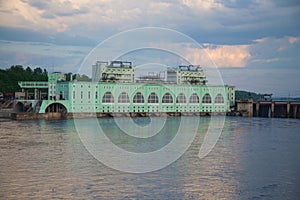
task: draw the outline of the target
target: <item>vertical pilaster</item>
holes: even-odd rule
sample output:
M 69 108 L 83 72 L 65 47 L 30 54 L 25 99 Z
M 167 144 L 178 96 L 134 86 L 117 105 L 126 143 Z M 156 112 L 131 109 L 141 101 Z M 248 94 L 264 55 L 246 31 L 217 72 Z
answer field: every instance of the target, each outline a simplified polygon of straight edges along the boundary
M 286 117 L 289 118 L 290 116 L 290 101 L 288 101 L 287 104 L 287 110 Z
M 250 99 L 249 102 L 249 117 L 253 117 L 253 99 Z
M 274 117 L 275 117 L 275 103 L 276 102 L 272 101 L 271 106 L 271 116 Z
M 23 93 L 24 91 L 24 96 L 26 97 L 24 97 L 26 101 L 28 98 L 27 90 L 26 89 L 22 89 Z
M 260 104 L 257 100 L 256 105 L 256 117 L 259 117 L 259 110 Z
M 38 99 L 38 89 L 36 87 L 34 90 L 34 98 L 35 100 Z

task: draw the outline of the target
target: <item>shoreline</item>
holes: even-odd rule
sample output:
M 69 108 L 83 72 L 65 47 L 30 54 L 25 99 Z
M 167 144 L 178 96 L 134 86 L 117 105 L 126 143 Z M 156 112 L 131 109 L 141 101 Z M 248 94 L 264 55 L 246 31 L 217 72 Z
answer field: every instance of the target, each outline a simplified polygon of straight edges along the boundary
M 100 118 L 121 117 L 156 117 L 177 116 L 226 116 L 226 113 L 176 113 L 172 112 L 142 113 L 68 113 L 66 114 L 58 112 L 42 113 L 38 113 L 28 112 L 30 113 L 22 112 L 12 112 L 8 118 L 15 120 L 28 120 L 43 119 L 47 120 L 54 119 L 71 119 L 92 118 Z
M 250 117 L 281 118 L 286 118 L 299 119 L 299 116 L 294 117 L 282 116 L 277 117 L 255 116 L 249 116 L 247 112 L 236 111 L 228 112 L 215 113 L 199 112 L 165 112 L 131 113 L 66 113 L 66 114 L 58 112 L 41 113 L 27 112 L 16 112 L 12 109 L 0 109 L 0 117 L 1 121 L 10 119 L 13 120 L 37 120 L 42 119 L 46 120 L 59 119 L 70 119 L 93 118 L 99 118 L 122 117 L 155 117 L 178 116 L 223 116 L 246 117 Z

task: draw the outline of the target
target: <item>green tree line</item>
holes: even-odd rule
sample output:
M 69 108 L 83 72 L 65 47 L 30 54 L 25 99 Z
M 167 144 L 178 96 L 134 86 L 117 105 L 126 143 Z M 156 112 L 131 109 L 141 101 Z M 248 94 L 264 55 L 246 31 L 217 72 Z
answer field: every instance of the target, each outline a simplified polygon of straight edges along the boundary
M 5 69 L 0 69 L 0 92 L 6 93 L 9 92 L 13 92 L 20 91 L 20 88 L 18 84 L 18 81 L 48 81 L 48 73 L 46 69 L 43 69 L 39 67 L 32 69 L 32 68 L 28 66 L 25 68 L 21 65 L 14 65 L 9 68 Z M 72 74 L 70 71 L 69 73 L 65 73 L 66 79 L 66 81 L 75 80 L 75 79 L 79 81 L 91 81 L 91 80 L 87 75 L 83 74 L 82 75 L 78 74 Z
M 253 92 L 243 91 L 236 90 L 235 93 L 235 98 L 238 99 L 247 99 L 251 98 L 255 101 L 263 99 L 261 98 L 263 97 L 259 94 Z
M 0 92 L 11 92 L 20 91 L 20 87 L 18 85 L 18 81 L 47 81 L 48 79 L 48 73 L 46 69 L 43 69 L 39 67 L 33 69 L 29 66 L 25 68 L 21 65 L 14 65 L 7 69 L 0 69 Z

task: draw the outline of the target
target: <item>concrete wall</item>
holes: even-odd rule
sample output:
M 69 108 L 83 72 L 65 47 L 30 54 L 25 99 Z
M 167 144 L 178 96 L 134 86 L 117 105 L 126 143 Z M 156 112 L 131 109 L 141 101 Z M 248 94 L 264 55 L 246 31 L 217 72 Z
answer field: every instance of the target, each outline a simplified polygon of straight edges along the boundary
M 45 113 L 41 114 L 37 113 L 11 113 L 11 118 L 15 120 L 24 120 L 41 119 L 60 119 L 62 118 L 62 114 L 60 113 Z
M 12 111 L 13 113 L 13 109 L 0 109 L 0 118 L 10 118 L 11 116 Z
M 251 99 L 247 100 L 236 100 L 236 109 L 242 116 L 246 116 L 251 117 L 253 116 L 253 100 Z

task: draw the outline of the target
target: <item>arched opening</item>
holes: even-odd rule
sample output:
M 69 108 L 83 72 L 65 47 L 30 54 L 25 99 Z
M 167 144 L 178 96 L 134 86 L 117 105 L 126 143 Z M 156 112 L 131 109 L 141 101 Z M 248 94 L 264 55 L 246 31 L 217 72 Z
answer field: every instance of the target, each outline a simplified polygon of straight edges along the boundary
M 112 93 L 111 92 L 107 92 L 103 95 L 102 102 L 103 103 L 114 103 L 114 97 Z
M 164 104 L 168 104 L 173 103 L 173 98 L 171 94 L 170 93 L 166 93 L 163 95 L 162 102 Z
M 15 104 L 14 109 L 15 112 L 24 112 L 25 110 L 24 104 L 21 102 L 19 102 Z
M 205 104 L 211 104 L 212 102 L 210 94 L 206 93 L 203 97 L 202 99 L 202 103 Z
M 218 94 L 215 98 L 215 103 L 218 104 L 224 104 L 224 98 L 222 94 Z
M 190 96 L 189 103 L 194 104 L 199 104 L 199 96 L 195 93 L 194 93 Z
M 144 103 L 144 97 L 142 93 L 141 92 L 137 92 L 134 96 L 133 101 L 133 103 L 138 103 L 136 104 L 140 103 Z
M 125 104 L 130 103 L 129 97 L 128 93 L 124 92 L 123 92 L 119 95 L 118 99 L 118 103 L 120 103 L 123 104 L 121 103 Z
M 148 98 L 148 103 L 149 103 L 152 104 L 150 103 L 154 104 L 158 104 L 159 102 L 157 94 L 154 92 L 150 93 L 150 94 Z
M 54 103 L 52 104 L 51 104 L 46 108 L 45 112 L 48 113 L 53 113 L 51 117 L 54 118 L 66 118 L 68 113 L 68 110 L 67 109 L 63 104 L 59 103 Z M 58 115 L 54 113 L 56 113 L 61 113 Z
M 181 93 L 177 96 L 176 101 L 176 103 L 181 104 L 187 103 L 186 102 L 186 96 L 182 93 Z
M 67 110 L 65 106 L 63 104 L 59 103 L 52 103 L 54 104 L 50 104 L 46 109 L 45 112 L 49 113 L 50 112 L 58 112 L 62 113 L 63 112 L 67 112 Z

